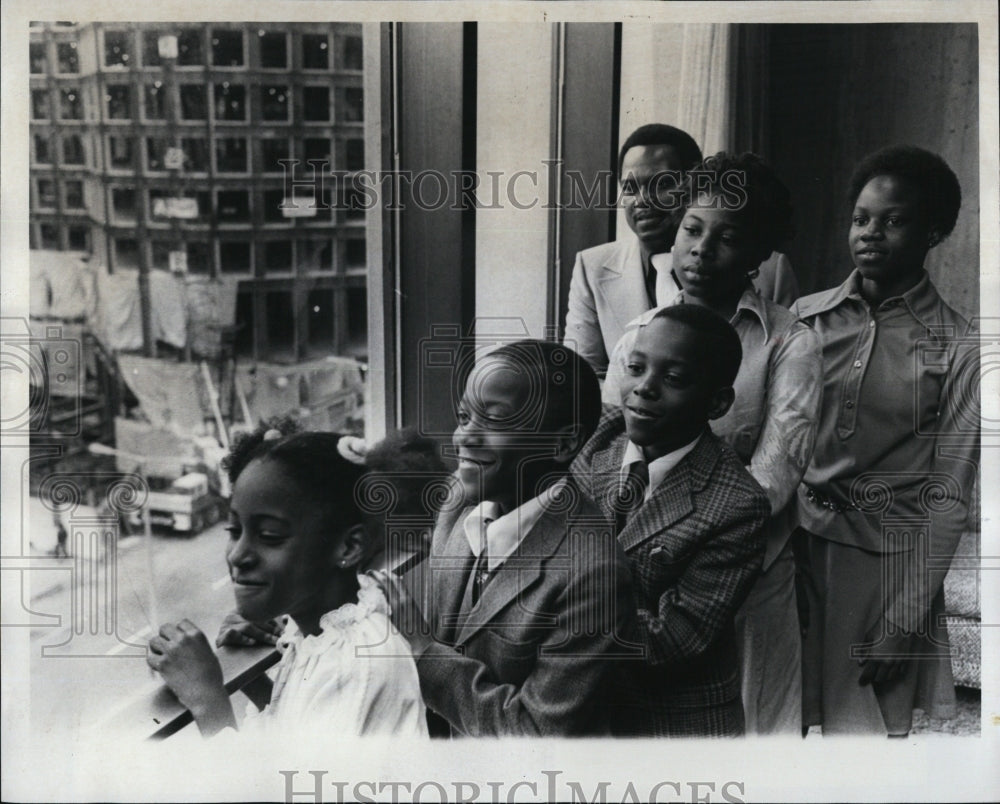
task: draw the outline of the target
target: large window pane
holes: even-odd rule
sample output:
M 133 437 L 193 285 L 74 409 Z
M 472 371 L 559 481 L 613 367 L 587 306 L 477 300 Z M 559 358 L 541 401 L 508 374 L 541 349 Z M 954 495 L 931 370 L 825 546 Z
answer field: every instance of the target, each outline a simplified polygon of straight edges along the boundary
M 241 66 L 244 62 L 243 43 L 243 35 L 241 30 L 212 29 L 212 62 L 214 66 L 229 67 Z
M 274 223 L 286 221 L 285 220 L 281 206 L 284 199 L 284 191 L 281 189 L 270 189 L 263 192 L 263 215 L 265 222 Z
M 288 240 L 279 240 L 277 241 L 268 241 L 263 244 L 263 268 L 266 273 L 287 273 L 291 271 L 293 266 L 293 251 L 292 242 Z
M 203 30 L 199 29 L 185 29 L 180 31 L 178 35 L 178 52 L 177 65 L 182 66 L 195 66 L 204 64 L 203 39 Z
M 40 223 L 39 230 L 41 243 L 40 244 L 41 248 L 46 249 L 57 249 L 60 247 L 59 240 L 59 229 L 55 224 L 49 223 Z
M 209 243 L 200 241 L 191 241 L 187 243 L 187 256 L 188 272 L 192 274 L 203 274 L 207 275 L 212 273 L 212 255 Z
M 130 33 L 126 31 L 104 31 L 104 62 L 106 67 L 127 67 L 131 61 L 130 46 Z
M 183 138 L 181 141 L 181 147 L 185 156 L 185 169 L 191 172 L 207 172 L 209 167 L 209 156 L 207 139 L 202 138 Z
M 89 251 L 89 227 L 82 225 L 71 225 L 67 227 L 67 244 L 69 249 L 81 251 Z
M 286 167 L 281 164 L 281 160 L 288 160 L 290 157 L 289 142 L 286 138 L 277 138 L 275 139 L 264 139 L 260 141 L 262 163 L 261 168 L 262 172 L 267 173 L 283 173 Z
M 179 88 L 181 112 L 181 118 L 185 120 L 202 120 L 207 119 L 207 97 L 206 86 L 199 84 L 181 84 Z
M 146 139 L 147 169 L 151 171 L 161 171 L 166 170 L 165 159 L 166 148 L 168 147 L 164 140 L 150 137 Z
M 298 272 L 310 274 L 321 273 L 333 273 L 333 258 L 332 241 L 328 238 L 311 240 L 301 240 L 298 244 Z
M 363 91 L 360 87 L 342 87 L 337 89 L 337 122 L 360 122 L 364 120 Z
M 106 102 L 107 114 L 110 119 L 120 119 L 124 120 L 132 117 L 130 105 L 130 87 L 126 85 L 109 85 L 106 89 L 105 98 Z
M 116 217 L 123 219 L 130 219 L 134 220 L 136 216 L 136 191 L 132 188 L 112 188 L 112 208 Z
M 284 122 L 289 119 L 289 87 L 281 85 L 264 85 L 260 87 L 261 118 L 266 121 Z
M 78 135 L 72 134 L 63 136 L 62 142 L 63 146 L 63 163 L 67 165 L 81 165 L 85 164 L 85 153 L 82 138 Z
M 282 69 L 287 67 L 287 34 L 278 32 L 268 32 L 261 30 L 259 34 L 261 67 L 271 69 Z
M 250 217 L 249 192 L 244 190 L 227 190 L 217 192 L 217 215 L 219 223 L 249 223 Z
M 60 90 L 60 118 L 63 120 L 83 120 L 83 108 L 81 95 L 78 87 Z
M 303 138 L 303 161 L 307 164 L 303 167 L 307 175 L 312 175 L 311 171 L 313 166 L 309 162 L 322 162 L 317 168 L 327 173 L 332 166 L 333 159 L 330 138 L 326 137 L 311 138 Z
M 220 172 L 231 172 L 244 173 L 248 171 L 247 148 L 247 142 L 245 138 L 221 138 L 216 141 L 216 169 Z
M 339 41 L 340 45 L 339 52 L 339 66 L 342 69 L 353 70 L 359 70 L 363 69 L 363 57 L 362 38 L 358 36 L 344 36 Z
M 57 190 L 55 181 L 51 179 L 39 179 L 37 182 L 37 196 L 39 205 L 43 207 L 54 208 L 57 203 Z
M 221 241 L 219 245 L 220 261 L 220 268 L 223 273 L 248 274 L 252 271 L 250 243 L 246 241 Z
M 57 44 L 57 50 L 58 72 L 64 74 L 72 74 L 79 73 L 79 65 L 78 46 L 76 42 L 62 42 Z
M 142 43 L 143 65 L 147 67 L 159 66 L 163 63 L 159 53 L 159 39 L 164 33 L 159 30 L 147 30 L 142 32 Z
M 32 118 L 36 120 L 44 119 L 48 119 L 49 115 L 49 99 L 47 90 L 31 90 L 31 98 Z
M 302 39 L 303 69 L 329 69 L 329 46 L 327 34 L 303 34 Z
M 246 88 L 241 85 L 224 82 L 214 85 L 214 96 L 215 116 L 216 120 L 227 121 L 242 121 L 246 119 Z
M 144 86 L 144 114 L 146 119 L 154 120 L 165 119 L 166 115 L 166 88 L 160 81 Z
M 303 94 L 303 118 L 307 121 L 330 121 L 330 103 L 329 88 L 325 86 L 304 86 L 302 90 Z
M 65 205 L 67 209 L 84 209 L 84 204 L 83 183 L 79 180 L 66 180 L 64 184 L 64 193 Z
M 128 169 L 133 168 L 132 138 L 121 135 L 108 135 L 108 158 L 110 166 L 117 169 Z
M 34 162 L 41 164 L 47 164 L 51 163 L 50 141 L 47 135 L 39 135 L 37 134 L 33 136 L 34 146 Z
M 43 42 L 31 42 L 29 45 L 29 65 L 30 73 L 35 74 L 44 74 L 46 71 L 46 44 Z

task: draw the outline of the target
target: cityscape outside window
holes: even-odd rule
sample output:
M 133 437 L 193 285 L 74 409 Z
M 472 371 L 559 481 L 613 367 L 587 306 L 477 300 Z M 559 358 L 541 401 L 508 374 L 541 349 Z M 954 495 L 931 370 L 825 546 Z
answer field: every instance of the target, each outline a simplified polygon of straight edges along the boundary
M 240 358 L 297 362 L 326 354 L 365 355 L 363 325 L 349 305 L 363 303 L 367 261 L 363 229 L 364 211 L 349 214 L 342 206 L 344 192 L 332 183 L 315 199 L 309 186 L 293 192 L 308 212 L 298 218 L 282 209 L 288 193 L 283 162 L 296 160 L 296 181 L 312 177 L 305 160 L 325 161 L 328 171 L 355 171 L 365 168 L 362 25 L 355 23 L 157 23 L 60 25 L 42 22 L 30 28 L 31 247 L 85 251 L 109 271 L 132 269 L 185 270 L 189 276 L 237 278 L 237 351 Z M 177 54 L 172 66 L 159 52 L 163 36 L 176 36 Z M 176 218 L 169 211 L 185 208 L 169 200 L 194 198 L 196 216 Z M 181 251 L 186 259 L 170 258 Z

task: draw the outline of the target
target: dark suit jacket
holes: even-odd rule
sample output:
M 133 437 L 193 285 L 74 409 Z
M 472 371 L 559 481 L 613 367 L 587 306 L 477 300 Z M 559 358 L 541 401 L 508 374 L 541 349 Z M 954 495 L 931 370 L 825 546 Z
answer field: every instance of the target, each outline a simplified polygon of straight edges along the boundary
M 615 724 L 617 733 L 686 736 L 741 734 L 743 721 L 733 616 L 747 595 L 762 565 L 764 546 L 761 528 L 770 511 L 767 497 L 733 451 L 711 433 L 704 434 L 695 448 L 673 468 L 617 536 L 630 561 L 634 578 L 640 640 L 647 650 L 647 662 L 640 671 L 630 668 L 627 683 L 620 684 L 621 699 Z M 581 488 L 595 500 L 608 517 L 613 517 L 623 454 L 628 439 L 620 409 L 609 409 L 572 466 Z
M 431 626 L 435 644 L 416 659 L 422 693 L 428 708 L 448 720 L 454 733 L 469 735 L 588 735 L 609 733 L 608 685 L 623 655 L 641 663 L 642 648 L 618 638 L 634 631 L 634 607 L 627 561 L 606 519 L 570 480 L 561 495 L 562 504 L 550 506 L 486 586 L 476 607 L 471 606 L 470 575 L 474 560 L 462 525 L 470 509 L 443 511 L 435 528 L 429 558 L 406 576 Z

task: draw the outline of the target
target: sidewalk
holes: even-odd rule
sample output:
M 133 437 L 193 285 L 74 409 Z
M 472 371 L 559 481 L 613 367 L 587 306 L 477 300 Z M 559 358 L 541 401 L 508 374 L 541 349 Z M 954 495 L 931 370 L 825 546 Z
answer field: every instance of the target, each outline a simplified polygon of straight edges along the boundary
M 53 512 L 47 508 L 39 497 L 30 496 L 25 509 L 25 519 L 22 523 L 23 532 L 27 533 L 28 556 L 51 562 L 51 570 L 69 570 L 73 565 L 73 540 L 71 532 L 66 546 L 71 554 L 67 557 L 53 555 L 57 544 L 57 528 L 53 521 Z M 38 571 L 27 573 L 30 579 L 28 592 L 31 602 L 62 592 L 67 582 L 67 572 Z M 75 509 L 74 516 L 80 519 L 92 519 L 98 515 L 96 508 L 81 504 Z M 131 549 L 141 541 L 141 537 L 129 537 L 119 540 L 116 547 L 119 552 Z M 64 523 L 69 533 L 72 526 L 71 521 L 64 518 Z M 102 553 L 98 558 L 103 562 L 107 557 Z

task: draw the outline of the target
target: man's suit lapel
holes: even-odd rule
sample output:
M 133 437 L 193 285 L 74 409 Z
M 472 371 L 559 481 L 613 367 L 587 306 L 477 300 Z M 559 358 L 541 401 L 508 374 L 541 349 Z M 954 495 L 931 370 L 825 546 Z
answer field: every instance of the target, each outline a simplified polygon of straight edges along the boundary
M 542 563 L 548 559 L 558 547 L 565 535 L 565 514 L 546 511 L 526 536 L 518 548 L 499 568 L 483 590 L 477 606 L 465 609 L 467 615 L 460 627 L 456 647 L 465 643 L 481 629 L 493 621 L 500 612 L 533 586 L 542 575 Z M 467 598 L 465 602 L 470 605 L 471 600 Z
M 466 508 L 450 523 L 442 522 L 432 546 L 430 561 L 433 571 L 428 578 L 429 592 L 433 602 L 433 628 L 435 637 L 444 643 L 453 644 L 462 616 L 462 604 L 468 582 L 475 560 L 464 531 L 464 521 L 470 509 Z
M 591 462 L 591 474 L 590 478 L 592 497 L 595 502 L 608 519 L 614 523 L 616 516 L 615 508 L 619 490 L 621 466 L 627 441 L 626 438 L 618 437 L 611 440 L 607 447 L 594 452 Z M 623 419 L 620 424 L 624 427 Z
M 638 240 L 633 235 L 620 249 L 616 249 L 615 254 L 616 259 L 609 260 L 602 266 L 597 285 L 622 332 L 630 321 L 650 308 L 645 286 Z
M 689 515 L 694 509 L 693 494 L 701 490 L 708 481 L 720 453 L 719 441 L 708 431 L 702 436 L 697 445 L 679 464 L 672 469 L 618 535 L 619 542 L 628 551 Z M 611 438 L 606 448 L 595 451 L 591 463 L 592 470 L 591 483 L 595 501 L 606 515 L 613 520 L 615 516 L 614 504 L 617 496 L 621 465 L 627 440 L 623 420 L 618 420 L 608 434 Z
M 670 527 L 695 511 L 694 495 L 700 492 L 707 484 L 721 453 L 720 441 L 709 430 L 704 433 L 693 450 L 670 471 L 648 500 L 638 511 L 618 537 L 624 548 L 628 550 Z
M 673 525 L 690 514 L 694 510 L 689 475 L 683 470 L 683 461 L 672 469 L 653 492 L 650 498 L 635 513 L 618 536 L 619 541 L 626 552 Z

